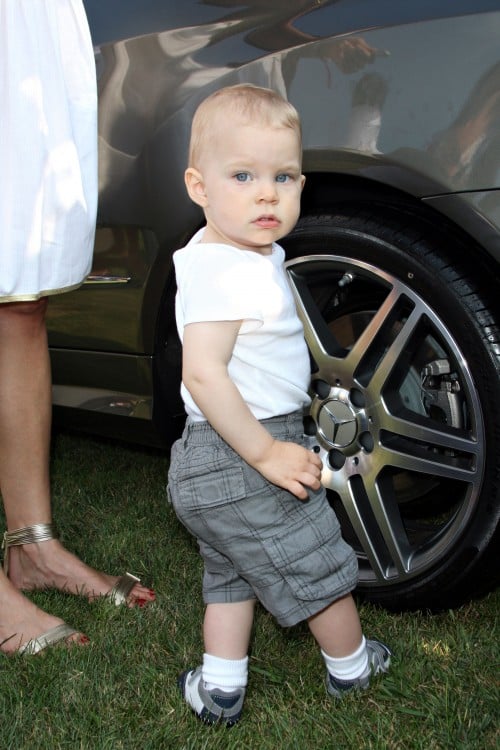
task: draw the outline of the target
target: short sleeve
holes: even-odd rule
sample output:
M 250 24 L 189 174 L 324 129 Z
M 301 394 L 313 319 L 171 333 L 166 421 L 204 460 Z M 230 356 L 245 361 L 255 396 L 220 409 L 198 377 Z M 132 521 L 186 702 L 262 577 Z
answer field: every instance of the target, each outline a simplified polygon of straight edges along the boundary
M 261 326 L 263 319 L 262 307 L 259 300 L 259 286 L 260 266 L 246 253 L 232 247 L 198 243 L 175 253 L 174 258 L 178 291 L 178 300 L 183 326 L 197 322 L 233 320 L 243 320 L 245 330 Z

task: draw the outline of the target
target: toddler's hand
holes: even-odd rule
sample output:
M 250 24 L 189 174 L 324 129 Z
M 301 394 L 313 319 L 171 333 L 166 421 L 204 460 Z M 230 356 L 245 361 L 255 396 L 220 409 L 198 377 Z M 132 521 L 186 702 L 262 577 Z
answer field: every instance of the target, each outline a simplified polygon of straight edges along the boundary
M 287 490 L 300 499 L 306 500 L 308 496 L 306 487 L 316 490 L 320 488 L 322 462 L 317 454 L 295 443 L 274 440 L 271 449 L 263 459 L 253 466 L 271 482 Z

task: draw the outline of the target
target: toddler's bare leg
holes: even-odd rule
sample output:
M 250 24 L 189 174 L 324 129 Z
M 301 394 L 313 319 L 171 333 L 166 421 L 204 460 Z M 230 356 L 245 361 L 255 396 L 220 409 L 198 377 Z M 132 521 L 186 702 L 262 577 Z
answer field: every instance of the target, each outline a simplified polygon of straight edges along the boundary
M 204 621 L 204 643 L 205 649 L 202 666 L 187 670 L 180 675 L 178 683 L 184 699 L 197 715 L 207 723 L 221 723 L 231 726 L 239 720 L 242 712 L 248 677 L 248 650 L 253 620 L 255 600 L 248 600 L 244 602 L 207 604 Z
M 362 639 L 362 630 L 356 605 L 350 594 L 334 602 L 325 609 L 312 617 L 308 621 L 309 628 L 322 650 L 330 656 L 336 658 L 342 658 L 355 652 L 360 646 Z
M 230 660 L 239 660 L 247 656 L 254 614 L 255 600 L 249 600 L 244 602 L 207 604 L 204 621 L 204 639 L 205 651 L 211 655 Z
M 388 671 L 391 660 L 391 651 L 385 644 L 377 640 L 367 640 L 363 636 L 358 613 L 352 596 L 348 595 L 336 601 L 308 621 L 312 633 L 320 646 L 327 671 L 326 685 L 328 693 L 336 698 L 342 697 L 347 691 L 367 689 L 372 676 Z

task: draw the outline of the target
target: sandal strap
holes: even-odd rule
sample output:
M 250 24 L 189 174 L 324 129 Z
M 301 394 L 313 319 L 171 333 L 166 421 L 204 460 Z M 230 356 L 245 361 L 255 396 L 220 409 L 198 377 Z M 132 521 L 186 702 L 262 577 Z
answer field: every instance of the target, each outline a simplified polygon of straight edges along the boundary
M 71 636 L 79 632 L 65 623 L 63 623 L 50 629 L 36 638 L 32 639 L 21 646 L 18 650 L 18 654 L 31 655 L 35 655 L 46 648 L 67 640 Z
M 136 584 L 140 583 L 140 579 L 132 574 L 127 572 L 122 576 L 121 576 L 113 587 L 105 597 L 118 606 L 122 604 L 126 604 L 128 595 Z
M 3 567 L 5 575 L 8 576 L 9 564 L 9 547 L 42 542 L 57 538 L 53 523 L 39 523 L 10 531 L 5 531 L 3 537 L 2 545 L 3 555 Z

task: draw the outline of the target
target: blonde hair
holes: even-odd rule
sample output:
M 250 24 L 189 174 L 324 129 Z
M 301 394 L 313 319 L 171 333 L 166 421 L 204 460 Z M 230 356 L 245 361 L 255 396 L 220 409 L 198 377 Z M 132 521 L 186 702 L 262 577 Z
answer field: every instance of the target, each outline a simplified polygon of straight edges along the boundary
M 198 107 L 193 118 L 189 151 L 189 167 L 199 167 L 200 156 L 208 147 L 217 119 L 231 116 L 239 119 L 242 124 L 252 124 L 257 123 L 274 127 L 280 127 L 289 128 L 296 132 L 301 150 L 301 128 L 299 116 L 294 106 L 274 90 L 249 84 L 240 84 L 220 89 L 207 97 Z

